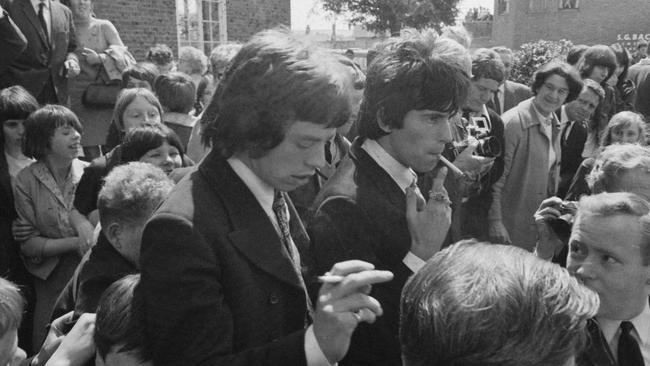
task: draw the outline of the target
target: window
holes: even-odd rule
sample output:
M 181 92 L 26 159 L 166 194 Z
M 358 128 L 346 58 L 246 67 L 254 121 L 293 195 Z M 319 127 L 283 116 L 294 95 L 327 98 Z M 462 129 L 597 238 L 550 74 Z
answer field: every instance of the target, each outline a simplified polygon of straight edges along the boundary
M 509 10 L 509 0 L 497 0 L 496 7 L 496 12 L 494 12 L 498 15 L 501 15 L 507 13 Z
M 213 48 L 220 43 L 227 41 L 226 12 L 226 0 L 176 0 L 178 31 L 178 44 L 179 48 L 185 46 L 192 46 L 202 50 L 207 56 Z
M 549 8 L 548 3 L 552 0 L 529 0 L 529 10 L 531 13 L 542 12 L 547 12 Z M 565 0 L 560 0 L 563 1 Z
M 579 5 L 579 0 L 559 0 L 559 8 L 562 9 L 577 9 Z

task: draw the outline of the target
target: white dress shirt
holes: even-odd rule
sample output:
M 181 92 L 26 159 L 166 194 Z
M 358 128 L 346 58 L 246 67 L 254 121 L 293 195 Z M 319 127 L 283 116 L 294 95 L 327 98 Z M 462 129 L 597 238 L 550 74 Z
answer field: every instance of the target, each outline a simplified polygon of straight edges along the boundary
M 273 209 L 273 205 L 275 190 L 260 178 L 246 165 L 238 158 L 232 157 L 226 160 L 230 166 L 253 194 L 273 225 L 279 236 L 281 237 L 281 230 L 277 218 Z M 307 329 L 305 336 L 304 347 L 308 366 L 331 366 L 321 349 L 315 337 L 312 324 Z M 287 218 L 290 218 L 288 208 L 285 207 Z
M 366 139 L 362 145 L 361 148 L 367 152 L 370 156 L 380 167 L 386 171 L 404 193 L 406 192 L 406 188 L 412 185 L 417 176 L 415 172 L 410 168 L 403 165 L 386 152 L 382 146 L 374 140 L 370 139 Z M 409 251 L 403 259 L 403 263 L 414 273 L 423 267 L 426 262 Z
M 645 364 L 650 366 L 650 307 L 647 302 L 644 310 L 634 318 L 629 320 L 633 324 L 635 329 L 629 333 L 635 338 L 639 345 Z M 610 348 L 614 357 L 617 358 L 618 344 L 621 331 L 620 328 L 621 320 L 614 320 L 599 318 L 597 317 L 598 324 Z
M 556 154 L 553 145 L 552 130 L 553 126 L 552 125 L 555 118 L 554 112 L 547 116 L 543 116 L 536 107 L 534 103 L 532 103 L 533 107 L 537 116 L 541 122 L 542 126 L 542 130 L 549 140 L 548 163 L 547 171 L 550 171 L 552 167 L 556 160 Z
M 502 115 L 505 111 L 505 80 L 504 83 L 500 84 L 497 89 L 496 93 L 499 101 L 499 107 Z
M 47 29 L 47 34 L 49 39 L 51 39 L 51 29 L 52 31 L 51 22 L 51 17 L 50 4 L 49 0 L 31 0 L 31 2 L 35 10 L 35 12 L 38 16 L 39 9 L 39 5 L 42 1 L 45 5 L 43 8 L 43 14 L 45 21 Z

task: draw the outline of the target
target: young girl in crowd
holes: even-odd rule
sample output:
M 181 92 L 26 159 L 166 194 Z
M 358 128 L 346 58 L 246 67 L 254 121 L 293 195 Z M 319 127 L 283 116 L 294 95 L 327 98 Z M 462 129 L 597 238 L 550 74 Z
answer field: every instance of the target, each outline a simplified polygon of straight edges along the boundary
M 17 217 L 14 204 L 13 188 L 16 176 L 19 171 L 35 161 L 22 153 L 22 145 L 24 134 L 24 120 L 39 107 L 35 98 L 21 86 L 13 86 L 0 91 L 0 151 L 5 152 L 0 157 L 0 276 L 12 281 L 21 287 L 25 296 L 33 302 L 33 293 L 31 277 L 27 272 L 19 256 L 18 245 L 15 241 L 12 232 L 12 223 Z M 31 306 L 24 320 L 24 326 L 21 330 L 20 343 L 23 348 L 31 351 Z
M 65 106 L 47 105 L 32 113 L 25 121 L 25 132 L 23 149 L 24 155 L 37 160 L 17 174 L 15 188 L 15 203 L 19 224 L 28 230 L 20 241 L 20 248 L 27 270 L 33 275 L 36 298 L 33 331 L 33 347 L 39 347 L 44 338 L 50 312 L 58 295 L 72 275 L 81 257 L 89 248 L 88 243 L 79 238 L 69 219 L 77 186 L 87 163 L 77 159 L 80 149 L 82 127 L 75 114 Z
M 646 129 L 644 119 L 640 114 L 629 111 L 624 111 L 618 113 L 613 116 L 604 130 L 600 138 L 601 144 L 596 156 L 603 151 L 605 147 L 614 144 L 635 144 L 646 145 Z M 577 201 L 583 195 L 591 193 L 586 182 L 586 177 L 591 171 L 595 162 L 595 156 L 584 160 L 575 175 L 565 198 L 567 200 Z
M 175 132 L 163 125 L 157 125 L 155 126 L 149 126 L 133 129 L 127 134 L 122 145 L 122 162 L 125 163 L 135 161 L 145 162 L 156 166 L 162 169 L 168 175 L 173 169 L 181 167 L 184 154 L 183 146 Z
M 194 105 L 196 89 L 190 77 L 185 74 L 177 72 L 173 72 L 165 75 L 161 75 L 156 79 L 154 87 L 157 96 L 164 110 L 163 123 L 174 131 L 179 137 L 182 143 L 183 149 L 186 149 L 192 130 L 198 118 L 190 115 Z

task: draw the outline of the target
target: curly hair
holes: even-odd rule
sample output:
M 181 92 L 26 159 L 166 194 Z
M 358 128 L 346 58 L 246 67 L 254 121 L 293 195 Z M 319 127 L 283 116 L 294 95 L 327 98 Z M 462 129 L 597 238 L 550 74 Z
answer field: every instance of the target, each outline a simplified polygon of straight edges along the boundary
M 538 91 L 550 76 L 557 75 L 565 79 L 569 88 L 569 92 L 565 101 L 567 103 L 572 101 L 577 98 L 581 91 L 583 86 L 582 80 L 574 68 L 562 61 L 551 61 L 543 66 L 534 73 L 531 89 L 534 95 L 537 95 Z

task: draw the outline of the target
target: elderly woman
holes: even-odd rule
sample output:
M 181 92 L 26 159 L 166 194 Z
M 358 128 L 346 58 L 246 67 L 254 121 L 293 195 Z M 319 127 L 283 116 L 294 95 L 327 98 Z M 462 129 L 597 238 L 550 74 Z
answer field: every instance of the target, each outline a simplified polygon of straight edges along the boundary
M 208 58 L 202 51 L 193 47 L 187 46 L 179 49 L 179 56 L 177 68 L 177 71 L 184 73 L 190 76 L 197 89 L 201 80 L 208 70 Z
M 554 112 L 563 104 L 576 98 L 582 89 L 582 84 L 579 76 L 574 69 L 564 62 L 552 62 L 545 65 L 535 73 L 532 87 L 533 97 L 520 103 L 502 116 L 505 130 L 504 167 L 503 175 L 493 186 L 493 200 L 488 214 L 490 238 L 496 243 L 510 243 L 531 251 L 535 245 L 536 231 L 533 216 L 542 200 L 555 194 L 559 180 L 559 163 L 560 157 L 559 122 Z
M 33 275 L 36 295 L 36 306 L 34 320 L 33 346 L 38 347 L 44 339 L 46 327 L 51 309 L 57 297 L 72 275 L 82 255 L 88 248 L 85 242 L 78 237 L 68 218 L 73 207 L 74 193 L 86 164 L 78 159 L 81 137 L 81 124 L 73 112 L 62 106 L 48 105 L 32 113 L 25 121 L 25 138 L 23 150 L 26 156 L 37 161 L 21 171 L 16 178 L 15 193 L 15 204 L 19 223 L 29 228 L 29 232 L 20 243 L 20 249 L 28 271 Z
M 85 92 L 90 85 L 97 81 L 100 74 L 104 73 L 104 67 L 103 63 L 113 60 L 112 65 L 125 66 L 122 62 L 125 56 L 116 56 L 112 51 L 127 52 L 114 25 L 109 20 L 93 18 L 92 0 L 71 0 L 70 5 L 74 17 L 76 38 L 80 63 L 81 72 L 79 76 L 70 82 L 70 92 L 71 108 L 78 117 L 84 127 L 84 134 L 82 142 L 84 153 L 87 159 L 95 158 L 105 152 L 102 147 L 106 142 L 106 138 L 111 120 L 112 111 L 110 107 L 89 104 L 83 101 Z M 117 75 L 120 75 L 122 70 L 118 68 Z M 110 79 L 107 75 L 105 79 Z

